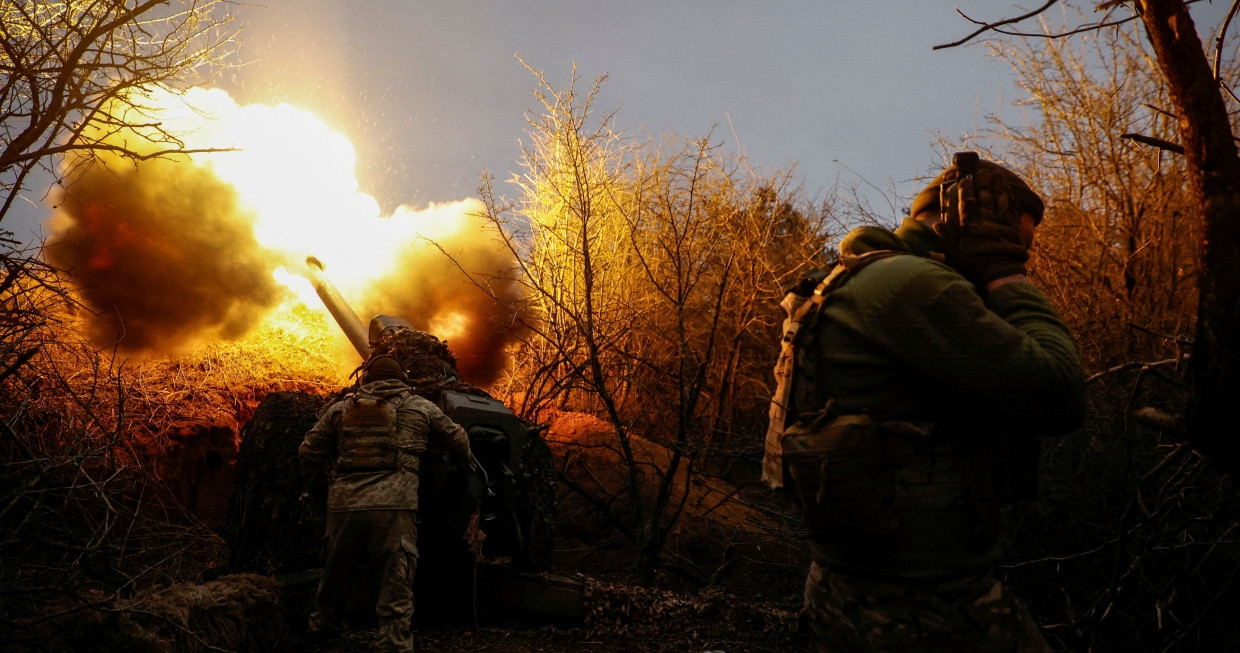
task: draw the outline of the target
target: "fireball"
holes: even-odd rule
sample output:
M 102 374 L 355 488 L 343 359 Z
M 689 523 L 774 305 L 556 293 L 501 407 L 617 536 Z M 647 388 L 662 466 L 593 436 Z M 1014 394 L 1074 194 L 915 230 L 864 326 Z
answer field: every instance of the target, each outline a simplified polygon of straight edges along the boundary
M 86 301 L 98 314 L 90 330 L 98 343 L 145 355 L 169 355 L 212 339 L 244 337 L 279 308 L 302 304 L 326 312 L 301 272 L 307 255 L 321 260 L 328 276 L 364 320 L 377 313 L 393 314 L 448 341 L 462 363 L 461 373 L 485 384 L 501 369 L 504 347 L 513 340 L 506 306 L 475 287 L 472 278 L 504 279 L 514 266 L 511 256 L 481 216 L 482 203 L 473 198 L 416 209 L 405 205 L 384 216 L 376 200 L 361 190 L 355 171 L 356 153 L 350 141 L 307 111 L 288 105 L 238 104 L 221 89 L 195 89 L 185 92 L 157 89 L 115 108 L 116 114 L 141 127 L 112 132 L 94 131 L 95 137 L 145 155 L 166 149 L 172 136 L 189 152 L 133 162 L 105 152 L 92 161 L 77 155 L 65 161 L 66 190 L 50 223 L 48 259 L 71 274 Z M 517 299 L 516 284 L 501 285 L 501 298 Z M 342 364 L 356 364 L 356 355 L 341 347 Z

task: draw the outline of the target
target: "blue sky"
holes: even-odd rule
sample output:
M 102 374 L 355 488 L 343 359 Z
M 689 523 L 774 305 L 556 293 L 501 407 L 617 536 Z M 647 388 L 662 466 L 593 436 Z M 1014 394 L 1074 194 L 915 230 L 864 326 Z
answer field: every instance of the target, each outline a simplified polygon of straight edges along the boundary
M 893 215 L 941 160 L 932 144 L 936 133 L 955 143 L 985 127 L 991 114 L 1024 120 L 1012 103 L 1022 97 L 1006 65 L 989 58 L 984 44 L 933 52 L 933 45 L 954 40 L 972 29 L 954 8 L 978 18 L 995 18 L 1021 11 L 1005 3 L 877 0 L 795 1 L 698 0 L 572 1 L 266 0 L 233 6 L 241 65 L 222 72 L 215 83 L 244 103 L 289 103 L 311 111 L 351 139 L 358 153 L 358 180 L 388 211 L 401 203 L 416 207 L 475 195 L 483 169 L 504 181 L 515 169 L 535 81 L 513 56 L 518 54 L 558 86 L 566 85 L 574 62 L 586 86 L 601 73 L 610 76 L 594 106 L 601 112 L 617 110 L 617 125 L 635 135 L 702 137 L 709 132 L 729 151 L 744 149 L 753 165 L 772 170 L 796 165 L 796 176 L 810 195 L 826 193 L 840 176 L 845 183 L 869 183 L 897 195 Z M 47 208 L 23 209 L 3 225 L 25 239 Z M 1205 25 L 1227 9 L 1216 3 L 1193 11 Z M 27 196 L 38 199 L 43 189 L 34 188 Z

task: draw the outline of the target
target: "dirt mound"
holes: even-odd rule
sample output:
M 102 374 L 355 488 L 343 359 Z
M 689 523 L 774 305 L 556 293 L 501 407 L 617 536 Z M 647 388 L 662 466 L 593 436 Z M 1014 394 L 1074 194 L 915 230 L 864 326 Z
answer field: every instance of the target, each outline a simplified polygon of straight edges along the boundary
M 569 480 L 607 496 L 621 497 L 629 481 L 627 468 L 613 427 L 592 415 L 566 411 L 546 410 L 539 417 L 549 426 L 546 438 Z M 732 500 L 742 491 L 737 486 L 724 480 L 700 474 L 687 475 L 682 464 L 675 480 L 672 495 L 679 497 L 685 492 L 685 482 L 689 485 L 684 507 L 684 514 L 719 522 L 730 530 L 756 534 L 769 532 L 780 527 L 770 516 L 745 503 Z M 666 447 L 634 435 L 630 435 L 631 448 L 645 488 L 653 489 L 658 481 L 653 470 L 667 469 L 672 454 Z
M 679 593 L 661 589 L 590 580 L 586 586 L 586 615 L 584 623 L 588 637 L 614 641 L 635 638 L 642 639 L 670 635 L 683 635 L 691 623 L 695 637 L 708 640 L 736 640 L 740 638 L 768 643 L 778 649 L 792 650 L 799 606 L 748 600 L 723 592 L 717 588 L 709 588 L 697 593 Z
M 578 577 L 585 585 L 587 614 L 582 625 L 536 623 L 529 621 L 491 622 L 481 625 L 446 622 L 415 622 L 414 635 L 418 650 L 448 653 L 479 651 L 502 651 L 506 653 L 544 653 L 589 651 L 603 653 L 712 651 L 782 653 L 811 652 L 814 645 L 796 631 L 800 600 L 795 597 L 784 602 L 753 600 L 711 588 L 695 592 L 680 592 L 608 582 L 586 577 Z M 351 629 L 342 640 L 341 653 L 362 653 L 374 650 L 377 633 L 372 629 Z M 325 653 L 328 649 L 315 640 L 293 641 L 304 650 Z
M 233 485 L 237 448 L 237 428 L 232 419 L 222 423 L 194 423 L 171 426 L 166 433 L 169 443 L 166 455 L 157 461 L 157 472 L 179 504 L 198 519 L 214 528 L 220 526 L 226 517 L 230 491 Z
M 678 506 L 683 496 L 683 505 L 662 552 L 658 581 L 667 588 L 691 593 L 706 585 L 753 600 L 782 600 L 800 595 L 809 559 L 807 540 L 797 517 L 758 481 L 756 474 L 751 482 L 739 484 L 704 472 L 699 466 L 689 475 L 683 463 L 674 478 L 671 494 Z M 547 439 L 555 454 L 557 469 L 564 479 L 556 501 L 559 508 L 557 560 L 559 568 L 613 581 L 631 581 L 636 560 L 636 544 L 623 535 L 615 521 L 634 518 L 629 489 L 630 473 L 613 429 L 600 419 L 581 413 L 546 410 L 539 417 L 549 425 Z M 634 455 L 641 499 L 648 512 L 660 479 L 658 470 L 666 469 L 672 452 L 658 444 L 639 437 L 630 437 L 630 448 Z

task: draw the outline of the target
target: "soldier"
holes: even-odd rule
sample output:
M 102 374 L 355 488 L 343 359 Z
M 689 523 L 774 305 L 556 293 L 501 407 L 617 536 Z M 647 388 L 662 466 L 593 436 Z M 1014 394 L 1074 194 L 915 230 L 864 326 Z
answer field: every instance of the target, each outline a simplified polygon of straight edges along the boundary
M 331 406 L 306 435 L 299 450 L 303 478 L 321 477 L 327 464 L 334 461 L 336 476 L 327 493 L 327 533 L 330 548 L 308 626 L 311 634 L 333 639 L 343 630 L 343 611 L 353 586 L 354 575 L 365 561 L 378 573 L 378 593 L 375 610 L 379 620 L 379 650 L 413 651 L 410 621 L 414 609 L 412 587 L 418 559 L 417 524 L 420 456 L 432 445 L 468 460 L 472 456 L 466 432 L 427 400 L 412 393 L 406 374 L 397 360 L 389 356 L 375 356 L 365 365 L 360 389 Z
M 963 152 L 915 198 L 909 216 L 895 232 L 873 227 L 858 227 L 841 242 L 841 265 L 804 283 L 784 300 L 788 311 L 763 475 L 773 487 L 794 486 L 811 536 L 812 561 L 805 592 L 804 616 L 821 651 L 1050 651 L 1025 609 L 991 573 L 998 556 L 997 533 L 999 505 L 1027 494 L 1037 471 L 1036 435 L 1059 435 L 1078 427 L 1084 416 L 1084 385 L 1079 359 L 1070 334 L 1041 293 L 1025 276 L 1027 252 L 1043 213 L 1043 201 L 1014 172 Z

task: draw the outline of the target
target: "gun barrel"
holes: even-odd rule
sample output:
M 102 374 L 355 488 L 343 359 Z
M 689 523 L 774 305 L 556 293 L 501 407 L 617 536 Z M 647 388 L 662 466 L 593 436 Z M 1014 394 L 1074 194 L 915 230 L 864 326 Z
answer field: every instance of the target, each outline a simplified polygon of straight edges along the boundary
M 306 258 L 307 277 L 319 297 L 355 349 L 364 360 L 369 357 L 371 350 L 367 328 L 353 310 L 323 273 L 324 266 L 316 257 L 310 256 Z

